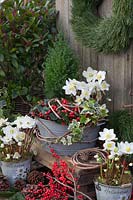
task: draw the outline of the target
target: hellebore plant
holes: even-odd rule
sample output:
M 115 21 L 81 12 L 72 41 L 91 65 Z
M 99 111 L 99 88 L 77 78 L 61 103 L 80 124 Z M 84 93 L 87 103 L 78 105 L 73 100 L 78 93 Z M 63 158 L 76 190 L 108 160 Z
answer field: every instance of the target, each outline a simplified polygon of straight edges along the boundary
M 72 121 L 69 125 L 68 129 L 70 130 L 69 139 L 67 138 L 62 138 L 62 143 L 66 143 L 71 140 L 71 142 L 73 142 L 73 138 L 78 138 L 80 141 L 82 137 L 82 133 L 85 126 L 95 126 L 100 123 L 103 122 L 108 115 L 108 109 L 106 108 L 106 104 L 101 104 L 100 102 L 102 99 L 103 95 L 105 95 L 105 91 L 109 91 L 109 85 L 105 80 L 106 72 L 104 71 L 100 71 L 94 70 L 90 67 L 88 67 L 87 71 L 83 71 L 82 75 L 87 80 L 85 81 L 78 81 L 74 79 L 72 79 L 66 80 L 66 85 L 62 88 L 65 90 L 65 94 L 71 96 L 74 100 L 74 104 L 79 107 L 79 119 L 78 121 L 74 119 Z
M 115 134 L 113 129 L 106 129 L 106 128 L 102 131 L 104 132 L 99 132 L 100 135 L 99 140 L 104 141 L 104 142 L 103 146 L 105 151 L 107 151 L 108 155 L 105 166 L 101 165 L 100 176 L 98 177 L 98 181 L 104 184 L 116 186 L 119 186 L 123 184 L 127 184 L 132 182 L 132 178 L 131 174 L 129 170 L 129 166 L 133 164 L 126 161 L 126 159 L 129 155 L 133 154 L 133 142 L 129 143 L 127 141 L 125 142 L 115 142 L 117 141 L 116 134 Z M 100 163 L 101 159 L 98 154 L 95 157 Z
M 36 125 L 35 120 L 30 117 L 26 115 L 26 116 L 17 117 L 17 119 L 13 122 L 8 122 L 7 119 L 0 118 L 0 160 L 5 161 L 16 161 L 27 158 L 27 157 L 31 156 L 31 146 L 33 142 L 34 134 L 34 129 Z
M 37 116 L 43 118 L 47 120 L 51 120 L 64 125 L 68 125 L 69 134 L 68 134 L 64 137 L 60 138 L 60 142 L 66 145 L 66 144 L 70 145 L 75 142 L 80 141 L 82 138 L 83 129 L 87 126 L 96 126 L 96 125 L 104 122 L 106 117 L 108 116 L 108 109 L 106 108 L 106 104 L 101 104 L 101 101 L 104 94 L 105 96 L 105 91 L 109 91 L 109 85 L 105 80 L 106 72 L 102 71 L 96 71 L 89 67 L 87 71 L 83 71 L 83 77 L 86 78 L 86 82 L 84 81 L 78 81 L 74 79 L 72 79 L 66 80 L 66 85 L 62 87 L 65 90 L 65 94 L 70 96 L 69 100 L 65 99 L 52 99 L 48 101 L 43 101 L 39 102 L 37 106 L 35 106 L 32 112 L 32 116 Z

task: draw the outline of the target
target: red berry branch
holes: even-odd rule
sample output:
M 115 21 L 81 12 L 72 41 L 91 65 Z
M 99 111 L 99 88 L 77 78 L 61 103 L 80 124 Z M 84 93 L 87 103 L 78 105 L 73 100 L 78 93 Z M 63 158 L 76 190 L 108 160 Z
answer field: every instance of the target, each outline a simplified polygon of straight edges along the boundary
M 48 179 L 48 183 L 46 186 L 45 184 L 41 182 L 36 185 L 29 186 L 24 189 L 22 193 L 25 195 L 25 200 L 37 200 L 35 199 L 44 200 L 69 200 L 69 198 L 73 198 L 75 200 L 83 200 L 85 196 L 86 199 L 92 200 L 92 199 L 77 189 L 79 189 L 79 187 L 77 184 L 77 180 L 74 176 L 74 169 L 69 167 L 67 163 L 63 160 L 55 153 L 53 149 L 51 149 L 53 156 L 56 160 L 53 165 L 52 168 L 52 173 L 44 173 L 44 176 Z

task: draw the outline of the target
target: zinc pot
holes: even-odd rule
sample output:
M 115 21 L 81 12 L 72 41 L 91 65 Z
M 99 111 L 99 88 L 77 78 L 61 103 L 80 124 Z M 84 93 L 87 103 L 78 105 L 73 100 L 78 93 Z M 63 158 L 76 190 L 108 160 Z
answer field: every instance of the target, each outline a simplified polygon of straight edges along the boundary
M 120 186 L 112 186 L 103 184 L 96 182 L 95 183 L 95 187 L 97 200 L 129 200 L 131 199 L 132 187 L 132 183 L 127 184 Z
M 42 146 L 45 150 L 49 152 L 52 147 L 56 152 L 58 155 L 71 156 L 76 152 L 80 150 L 88 148 L 92 148 L 96 146 L 96 142 L 98 137 L 98 133 L 100 129 L 100 126 L 90 127 L 88 126 L 84 128 L 82 141 L 80 142 L 73 143 L 72 145 L 64 145 L 60 143 L 56 143 L 48 142 L 45 141 L 45 138 L 50 138 L 50 141 L 52 141 L 52 138 L 57 138 L 63 136 L 67 131 L 68 133 L 68 126 L 61 125 L 49 120 L 48 120 L 41 119 L 37 120 L 38 129 L 39 129 L 41 137 L 39 138 L 44 138 L 44 142 L 42 142 Z
M 29 159 L 21 161 L 15 162 L 15 161 L 13 162 L 9 162 L 1 161 L 1 167 L 2 173 L 5 177 L 6 176 L 12 186 L 15 182 L 15 181 L 21 179 L 26 180 L 27 174 L 30 171 L 31 167 L 31 158 L 29 158 Z

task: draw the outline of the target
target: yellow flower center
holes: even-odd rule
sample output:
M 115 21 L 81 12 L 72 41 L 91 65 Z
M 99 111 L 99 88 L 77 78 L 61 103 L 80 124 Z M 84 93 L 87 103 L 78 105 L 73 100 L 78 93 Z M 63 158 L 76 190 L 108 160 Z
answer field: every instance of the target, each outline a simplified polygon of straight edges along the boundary
M 129 152 L 131 151 L 131 148 L 130 147 L 126 147 L 126 151 Z
M 14 134 L 14 130 L 13 129 L 9 131 L 11 132 L 9 133 Z
M 108 148 L 111 148 L 112 146 L 111 142 L 110 144 L 109 142 L 107 145 Z
M 102 85 L 103 90 L 104 89 L 106 88 L 106 84 L 104 82 Z
M 75 89 L 75 85 L 73 84 L 72 83 L 69 87 L 70 90 L 74 90 Z
M 110 133 L 106 133 L 105 137 L 107 138 L 105 139 L 110 139 L 111 137 Z
M 102 76 L 101 75 L 97 75 L 97 78 L 98 80 L 102 78 Z
M 93 74 L 91 73 L 89 73 L 89 77 L 93 77 Z

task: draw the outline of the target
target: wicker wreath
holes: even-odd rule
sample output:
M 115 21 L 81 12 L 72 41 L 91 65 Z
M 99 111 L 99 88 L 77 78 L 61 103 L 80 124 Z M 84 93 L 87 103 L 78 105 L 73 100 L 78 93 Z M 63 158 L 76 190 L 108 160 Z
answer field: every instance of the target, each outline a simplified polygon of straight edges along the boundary
M 92 170 L 99 169 L 101 164 L 97 162 L 94 158 L 95 155 L 99 155 L 101 158 L 103 162 L 101 163 L 104 165 L 106 164 L 107 154 L 107 152 L 102 150 L 98 148 L 88 148 L 90 149 L 80 150 L 80 151 L 75 153 L 72 157 L 72 162 L 74 166 L 75 164 L 78 168 L 83 169 L 88 169 Z
M 102 2 L 102 0 L 73 0 L 72 15 L 72 27 L 74 32 L 75 32 L 77 39 L 81 41 L 86 47 L 90 47 L 95 49 L 99 52 L 110 53 L 115 53 L 127 48 L 128 48 L 129 45 L 133 36 L 133 1 L 131 0 L 113 0 L 112 16 L 107 18 L 107 17 L 102 18 L 99 16 L 97 11 L 99 6 Z

